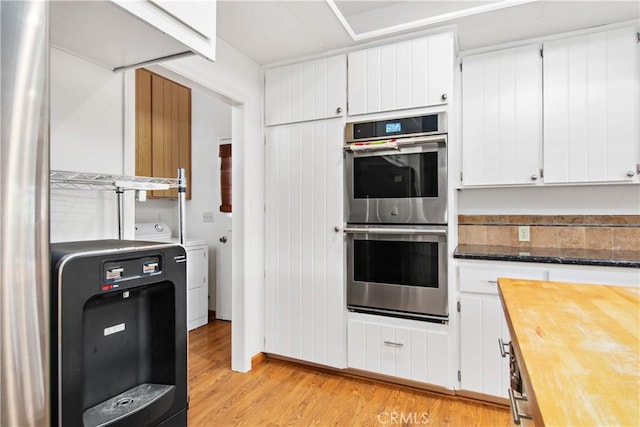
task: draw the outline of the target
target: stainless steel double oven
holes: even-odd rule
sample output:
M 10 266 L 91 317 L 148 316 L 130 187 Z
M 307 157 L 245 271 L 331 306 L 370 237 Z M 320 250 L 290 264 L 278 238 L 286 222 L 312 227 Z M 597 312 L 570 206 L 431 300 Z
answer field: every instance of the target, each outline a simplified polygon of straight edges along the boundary
M 447 151 L 446 118 L 443 112 L 429 115 L 363 122 L 346 123 L 345 175 L 347 254 L 347 304 L 349 310 L 445 322 L 448 318 L 447 279 Z

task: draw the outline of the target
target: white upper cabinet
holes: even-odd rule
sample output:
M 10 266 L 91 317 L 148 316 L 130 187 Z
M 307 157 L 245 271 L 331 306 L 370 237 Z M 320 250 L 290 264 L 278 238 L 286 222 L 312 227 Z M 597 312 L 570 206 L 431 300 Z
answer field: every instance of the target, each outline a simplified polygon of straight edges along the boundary
M 533 44 L 519 47 L 464 57 L 462 68 L 462 147 L 463 186 L 486 185 L 534 184 L 539 182 L 542 141 L 542 63 L 539 45 Z
M 639 134 L 638 45 L 636 37 L 636 28 L 626 27 L 544 43 L 544 179 L 546 183 L 617 182 L 639 182 L 637 175 L 640 149 Z
M 170 1 L 114 0 L 112 1 L 50 1 L 50 39 L 51 45 L 114 70 L 174 56 L 194 52 L 210 60 L 215 60 L 216 36 L 216 0 L 204 1 Z
M 267 126 L 322 119 L 344 116 L 346 104 L 346 55 L 340 55 L 331 57 L 265 70 L 265 122 Z
M 353 115 L 445 104 L 449 101 L 452 91 L 454 58 L 452 34 L 446 33 L 353 52 L 348 54 L 348 114 Z

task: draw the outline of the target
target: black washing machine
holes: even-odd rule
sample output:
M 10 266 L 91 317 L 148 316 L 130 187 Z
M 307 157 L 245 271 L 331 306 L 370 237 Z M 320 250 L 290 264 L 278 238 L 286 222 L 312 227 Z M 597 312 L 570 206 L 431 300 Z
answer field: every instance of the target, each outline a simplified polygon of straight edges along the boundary
M 181 245 L 119 240 L 102 240 L 51 244 L 51 332 L 51 364 L 52 426 L 183 426 L 187 426 L 187 336 L 186 313 L 186 253 Z

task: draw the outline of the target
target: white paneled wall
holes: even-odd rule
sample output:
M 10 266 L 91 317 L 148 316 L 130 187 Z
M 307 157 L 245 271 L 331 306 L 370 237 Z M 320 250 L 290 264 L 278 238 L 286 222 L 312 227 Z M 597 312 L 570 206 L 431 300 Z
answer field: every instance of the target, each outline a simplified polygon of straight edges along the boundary
M 343 223 L 342 145 L 343 137 L 343 119 L 271 127 L 267 130 L 266 153 L 266 220 L 265 347 L 266 352 L 341 368 L 346 367 L 346 349 L 345 294 L 343 283 L 344 243 L 342 234 L 333 229 Z
M 533 44 L 520 47 L 465 57 L 463 61 L 462 82 L 462 98 L 463 182 L 465 186 L 482 185 L 525 184 L 538 182 L 541 163 L 542 139 L 542 59 L 539 53 L 540 45 Z
M 406 41 L 349 53 L 348 58 L 348 95 L 350 115 L 396 110 L 426 106 L 446 104 L 451 95 L 453 62 L 453 40 L 450 32 L 428 37 Z
M 346 109 L 344 103 L 346 88 L 346 55 L 340 55 L 331 57 L 265 70 L 265 122 L 267 126 L 343 116 Z
M 553 41 L 544 44 L 544 146 L 545 183 L 575 182 L 630 181 L 635 179 L 640 147 L 639 137 L 638 46 L 636 42 L 636 29 L 629 27 Z

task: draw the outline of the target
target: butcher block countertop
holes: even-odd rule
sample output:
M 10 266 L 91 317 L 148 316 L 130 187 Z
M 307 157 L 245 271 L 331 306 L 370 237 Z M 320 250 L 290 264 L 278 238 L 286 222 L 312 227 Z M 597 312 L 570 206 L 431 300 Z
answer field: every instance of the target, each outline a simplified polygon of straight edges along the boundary
M 500 278 L 499 292 L 521 373 L 528 396 L 528 411 L 532 414 L 535 425 L 576 426 L 598 425 L 603 426 L 640 426 L 640 290 L 635 288 L 510 279 Z

